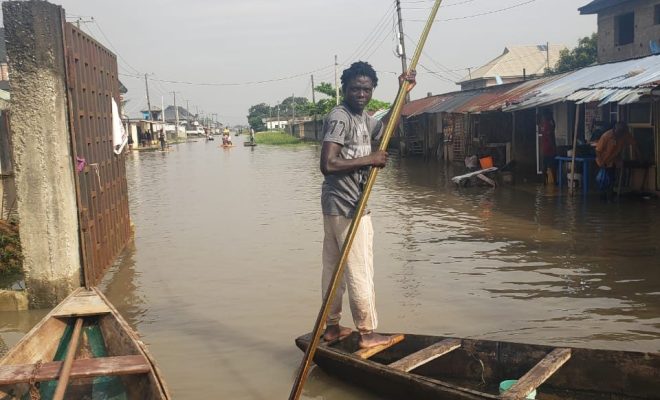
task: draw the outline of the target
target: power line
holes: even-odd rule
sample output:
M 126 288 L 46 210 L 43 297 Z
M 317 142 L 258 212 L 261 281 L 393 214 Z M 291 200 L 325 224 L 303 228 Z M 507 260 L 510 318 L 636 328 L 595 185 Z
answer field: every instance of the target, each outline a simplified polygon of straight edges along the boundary
M 445 4 L 441 4 L 440 8 L 442 8 L 460 5 L 473 2 L 476 0 L 465 0 L 460 2 Z M 411 0 L 407 1 L 401 1 L 401 3 L 409 4 L 418 3 L 431 3 L 435 1 L 436 0 Z
M 357 59 L 360 54 L 364 54 L 368 52 L 373 45 L 388 26 L 387 22 L 389 18 L 393 15 L 394 11 L 393 1 L 386 10 L 385 14 L 380 18 L 376 25 L 361 44 L 360 44 L 346 60 L 350 60 Z
M 432 62 L 438 67 L 443 70 L 450 75 L 454 75 L 455 80 L 456 79 L 460 79 L 461 77 L 457 74 L 454 72 L 450 70 L 445 66 L 433 59 L 429 54 L 422 50 L 422 54 Z M 405 36 L 417 46 L 417 44 L 415 40 L 411 37 L 409 35 L 405 34 Z
M 418 65 L 425 69 L 425 70 L 433 76 L 444 81 L 450 83 L 455 84 L 457 83 L 451 80 L 439 74 L 438 72 L 434 71 L 433 71 L 422 64 L 418 62 Z
M 444 8 L 462 5 L 476 1 L 474 0 L 466 0 L 460 2 L 448 4 L 442 4 L 439 8 Z M 432 5 L 428 5 L 427 7 L 411 7 L 407 6 L 402 8 L 409 10 L 411 9 L 426 10 L 430 10 L 432 7 Z M 435 0 L 422 0 L 420 1 L 410 1 L 406 2 L 402 1 L 402 3 L 423 3 L 428 1 L 430 2 Z
M 370 59 L 372 55 L 376 52 L 389 37 L 390 36 L 385 36 L 377 46 L 373 50 L 370 54 L 365 57 L 365 59 Z
M 445 22 L 458 20 L 462 20 L 476 17 L 488 15 L 502 12 L 528 4 L 529 4 L 534 2 L 538 0 L 528 0 L 523 2 L 515 4 L 511 6 L 499 9 L 489 11 L 481 13 L 464 16 L 445 19 L 436 19 L 435 22 Z M 426 20 L 412 19 L 405 21 L 416 22 L 426 22 Z
M 312 73 L 322 71 L 334 67 L 334 65 L 329 65 L 315 70 L 293 75 L 279 78 L 257 81 L 236 82 L 228 83 L 202 82 L 180 81 L 176 80 L 162 79 L 155 78 L 150 80 L 164 83 L 194 85 L 197 86 L 243 86 L 275 82 L 293 79 L 303 76 L 306 76 Z M 120 74 L 121 75 L 136 78 L 142 78 L 141 76 L 128 74 Z
M 109 39 L 100 26 L 97 21 L 97 20 L 92 17 L 93 22 L 96 27 L 119 58 L 131 69 L 137 74 L 141 74 L 141 72 L 132 66 L 125 60 L 117 50 L 116 48 Z

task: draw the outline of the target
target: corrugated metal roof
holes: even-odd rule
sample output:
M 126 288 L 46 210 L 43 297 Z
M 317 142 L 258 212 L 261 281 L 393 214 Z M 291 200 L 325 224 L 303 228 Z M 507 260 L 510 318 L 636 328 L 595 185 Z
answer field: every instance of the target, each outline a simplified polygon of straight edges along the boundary
M 535 92 L 536 88 L 557 78 L 558 77 L 554 76 L 508 84 L 488 87 L 474 90 L 453 92 L 438 96 L 438 100 L 421 112 L 426 113 L 439 113 L 443 112 L 454 113 L 479 113 L 500 110 L 509 105 L 516 104 L 529 96 L 529 94 Z
M 411 117 L 422 113 L 428 108 L 433 105 L 441 99 L 443 95 L 437 95 L 435 96 L 430 96 L 423 98 L 411 101 L 403 105 L 401 115 L 405 117 Z
M 504 49 L 503 53 L 463 78 L 459 83 L 464 83 L 485 78 L 493 78 L 497 76 L 504 77 L 515 77 L 523 75 L 523 70 L 525 70 L 527 75 L 543 74 L 549 60 L 551 68 L 555 65 L 559 59 L 561 50 L 565 49 L 566 45 L 552 44 L 549 47 L 549 51 L 547 51 L 547 45 L 508 46 Z
M 481 89 L 477 90 L 473 90 L 449 93 L 442 97 L 440 101 L 431 107 L 430 106 L 424 113 L 436 113 L 447 112 L 449 113 L 454 112 L 464 104 L 468 102 L 471 99 L 481 94 L 485 89 Z
M 643 58 L 588 67 L 568 73 L 537 88 L 537 92 L 519 104 L 504 108 L 508 111 L 543 106 L 565 101 L 574 101 L 578 103 L 598 101 L 602 104 L 616 101 L 625 104 L 637 101 L 641 96 L 648 94 L 653 87 L 660 85 L 660 54 Z
M 500 110 L 509 105 L 516 104 L 526 97 L 527 94 L 534 91 L 537 87 L 556 78 L 557 77 L 546 77 L 538 79 L 530 80 L 523 82 L 486 88 L 478 95 L 472 98 L 467 102 L 457 108 L 454 112 L 467 113 L 479 113 Z
M 377 110 L 379 111 L 374 112 L 371 116 L 377 120 L 381 120 L 390 110 L 390 108 L 386 108 L 388 109 Z

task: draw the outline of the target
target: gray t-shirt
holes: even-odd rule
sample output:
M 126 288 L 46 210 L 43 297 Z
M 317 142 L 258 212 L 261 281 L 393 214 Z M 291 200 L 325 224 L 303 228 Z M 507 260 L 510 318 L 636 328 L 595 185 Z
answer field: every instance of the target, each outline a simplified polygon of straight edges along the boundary
M 371 141 L 380 139 L 383 123 L 368 115 L 366 111 L 361 114 L 355 114 L 343 104 L 334 108 L 325 119 L 323 127 L 323 141 L 334 142 L 343 146 L 340 155 L 343 159 L 352 159 L 366 156 L 371 153 Z M 337 215 L 352 218 L 361 195 L 369 173 L 370 167 L 365 167 L 349 172 L 326 175 L 322 187 L 322 193 L 321 198 L 323 215 Z

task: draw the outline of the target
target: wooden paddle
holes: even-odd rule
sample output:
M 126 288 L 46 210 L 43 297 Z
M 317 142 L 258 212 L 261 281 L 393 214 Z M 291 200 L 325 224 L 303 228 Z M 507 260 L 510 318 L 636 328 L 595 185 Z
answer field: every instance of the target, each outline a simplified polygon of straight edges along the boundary
M 569 191 L 572 196 L 575 192 L 576 183 L 575 182 L 575 163 L 577 148 L 577 139 L 579 126 L 580 114 L 580 105 L 576 103 L 575 121 L 573 139 L 572 153 L 571 166 L 571 178 L 569 181 Z M 584 182 L 586 177 L 583 176 L 581 180 L 582 185 Z
M 372 168 L 359 201 L 342 248 L 342 252 L 327 292 L 316 320 L 310 342 L 298 371 L 297 376 L 291 391 L 289 399 L 296 400 L 300 397 L 313 357 L 318 346 L 322 328 L 329 312 L 329 305 L 334 296 L 341 276 L 347 260 L 348 254 L 355 236 L 368 199 L 378 173 L 379 168 Z M 410 83 L 404 79 L 400 87 L 392 109 L 391 115 L 380 143 L 379 150 L 386 150 L 392 135 L 397 125 L 406 96 L 408 92 Z M 436 0 L 408 68 L 408 73 L 415 69 L 442 0 Z

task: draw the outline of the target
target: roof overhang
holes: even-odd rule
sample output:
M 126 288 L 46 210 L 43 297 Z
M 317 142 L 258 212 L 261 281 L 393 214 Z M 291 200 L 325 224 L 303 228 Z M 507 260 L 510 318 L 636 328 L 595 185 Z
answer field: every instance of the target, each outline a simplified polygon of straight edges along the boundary
M 633 0 L 595 0 L 582 7 L 578 8 L 578 11 L 583 15 L 596 14 L 601 11 L 608 8 L 622 4 L 628 2 L 635 1 Z

